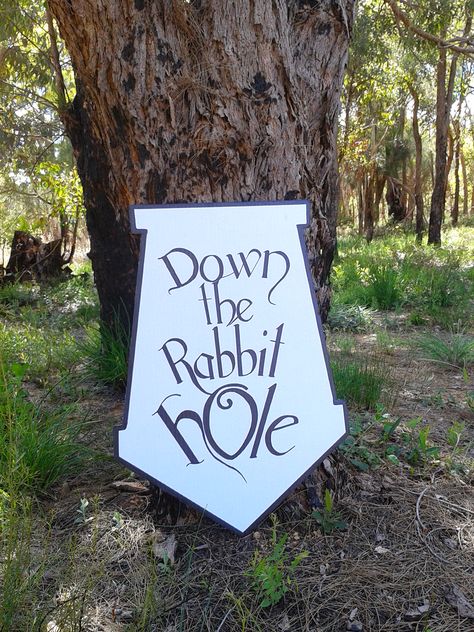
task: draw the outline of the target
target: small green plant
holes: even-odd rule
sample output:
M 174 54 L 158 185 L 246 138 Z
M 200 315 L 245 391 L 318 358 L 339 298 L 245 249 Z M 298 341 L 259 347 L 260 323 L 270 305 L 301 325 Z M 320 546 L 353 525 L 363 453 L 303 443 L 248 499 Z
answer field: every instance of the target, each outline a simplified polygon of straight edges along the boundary
M 465 424 L 462 422 L 454 421 L 452 425 L 448 428 L 446 438 L 451 450 L 450 454 L 446 457 L 446 465 L 451 472 L 465 472 L 472 467 L 472 460 L 468 456 L 468 455 L 472 445 L 469 441 L 463 445 L 464 441 L 462 441 L 465 431 Z
M 426 324 L 426 318 L 424 318 L 422 314 L 421 315 L 418 311 L 414 311 L 409 314 L 408 318 L 408 322 L 410 325 L 417 326 L 421 326 Z
M 376 341 L 378 349 L 383 353 L 390 355 L 394 353 L 396 345 L 396 340 L 385 330 L 383 329 L 376 332 Z
M 276 522 L 274 519 L 271 538 L 272 549 L 270 553 L 264 556 L 260 552 L 256 551 L 251 562 L 250 568 L 244 574 L 252 580 L 252 585 L 260 600 L 260 608 L 266 608 L 279 603 L 292 585 L 294 572 L 301 561 L 310 554 L 306 551 L 302 551 L 292 559 L 286 548 L 288 537 L 287 532 L 278 539 L 276 531 Z
M 404 425 L 406 429 L 402 431 L 402 436 L 403 448 L 401 454 L 406 461 L 412 465 L 418 465 L 432 460 L 438 458 L 440 452 L 440 448 L 436 446 L 431 446 L 428 441 L 430 429 L 429 425 L 422 425 L 422 419 L 418 417 L 407 421 Z
M 372 325 L 373 321 L 372 312 L 369 308 L 358 305 L 347 305 L 336 300 L 332 303 L 327 322 L 330 328 L 335 331 L 348 331 L 357 332 L 366 331 Z
M 350 420 L 350 431 L 348 437 L 340 444 L 338 448 L 346 457 L 350 463 L 360 471 L 366 471 L 380 465 L 382 461 L 375 450 L 376 446 L 368 439 L 368 435 L 375 422 L 372 420 L 367 421 L 360 417 L 356 417 Z
M 458 448 L 461 438 L 465 430 L 465 424 L 456 420 L 447 430 L 447 441 L 450 446 L 455 450 Z
M 326 487 L 324 498 L 324 503 L 322 507 L 313 511 L 312 516 L 316 521 L 325 535 L 329 535 L 336 530 L 343 530 L 347 528 L 347 524 L 341 517 L 340 513 L 334 509 L 334 502 L 330 491 Z
M 75 524 L 85 524 L 93 518 L 87 517 L 88 509 L 90 504 L 88 498 L 81 498 L 80 500 L 79 507 L 76 512 L 78 515 L 75 520 Z
M 370 266 L 368 276 L 369 297 L 372 306 L 382 310 L 389 310 L 398 306 L 401 301 L 401 297 L 398 276 L 398 271 L 395 266 L 384 264 L 380 265 L 375 264 Z

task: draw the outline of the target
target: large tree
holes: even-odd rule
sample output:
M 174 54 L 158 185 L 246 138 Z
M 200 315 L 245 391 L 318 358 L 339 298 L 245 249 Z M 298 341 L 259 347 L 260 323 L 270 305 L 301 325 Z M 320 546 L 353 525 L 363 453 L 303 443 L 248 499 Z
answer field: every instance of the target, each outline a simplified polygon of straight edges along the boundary
M 61 115 L 74 150 L 83 187 L 91 245 L 91 255 L 104 321 L 110 324 L 118 311 L 126 321 L 132 312 L 139 240 L 130 234 L 128 210 L 129 204 L 308 198 L 312 203 L 312 219 L 307 241 L 316 290 L 324 316 L 329 306 L 328 276 L 335 246 L 335 228 L 338 192 L 336 153 L 336 134 L 340 94 L 353 18 L 354 0 L 192 0 L 48 0 L 71 58 L 78 90 L 73 103 L 63 108 Z

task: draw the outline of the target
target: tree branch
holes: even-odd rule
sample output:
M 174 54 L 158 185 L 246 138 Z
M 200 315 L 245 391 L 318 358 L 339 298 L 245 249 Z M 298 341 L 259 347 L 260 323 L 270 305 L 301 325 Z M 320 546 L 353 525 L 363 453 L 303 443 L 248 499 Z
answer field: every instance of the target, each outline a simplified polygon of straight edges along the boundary
M 66 108 L 67 102 L 67 93 L 61 66 L 59 52 L 57 44 L 57 37 L 52 15 L 50 11 L 48 3 L 46 3 L 46 14 L 50 43 L 50 51 L 51 63 L 53 68 L 55 81 L 56 90 L 58 98 L 58 107 L 60 113 Z
M 384 0 L 386 4 L 388 4 L 394 15 L 397 22 L 401 22 L 408 30 L 422 39 L 433 43 L 440 47 L 449 49 L 459 54 L 474 55 L 474 46 L 470 45 L 464 46 L 460 46 L 453 44 L 452 40 L 446 40 L 430 33 L 416 26 L 397 4 L 396 0 Z M 470 41 L 464 38 L 463 41 Z

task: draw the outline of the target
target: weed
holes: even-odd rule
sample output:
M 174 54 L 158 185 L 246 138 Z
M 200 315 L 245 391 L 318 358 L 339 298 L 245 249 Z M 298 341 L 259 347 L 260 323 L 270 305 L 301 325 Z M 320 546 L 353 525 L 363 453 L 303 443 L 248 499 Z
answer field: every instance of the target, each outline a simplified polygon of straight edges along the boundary
M 428 438 L 430 430 L 429 425 L 423 425 L 421 418 L 417 417 L 407 421 L 401 427 L 401 446 L 396 444 L 389 445 L 386 451 L 387 455 L 390 455 L 393 462 L 397 462 L 397 459 L 401 458 L 411 465 L 421 465 L 439 457 L 440 451 L 440 447 L 429 445 Z
M 365 423 L 359 416 L 350 420 L 350 428 L 349 435 L 342 444 L 340 444 L 338 449 L 344 454 L 350 463 L 360 471 L 366 471 L 380 465 L 382 461 L 376 452 L 373 443 L 368 440 L 368 434 L 375 422 L 374 420 Z
M 41 574 L 41 565 L 32 572 L 32 565 L 31 546 L 33 530 L 33 523 L 31 502 L 20 494 L 17 489 L 11 488 L 6 501 L 0 522 L 1 542 L 1 565 L 2 571 L 0 587 L 0 630 L 22 630 L 31 629 L 27 623 L 30 615 L 28 605 L 31 594 L 38 585 Z
M 389 264 L 378 265 L 376 264 L 369 267 L 368 277 L 369 299 L 372 306 L 382 310 L 388 310 L 397 307 L 401 301 L 401 294 L 399 286 L 398 272 L 397 268 Z
M 87 517 L 88 508 L 90 503 L 87 498 L 81 498 L 80 502 L 79 507 L 76 512 L 79 514 L 76 518 L 75 521 L 76 524 L 85 524 L 93 518 L 91 517 Z
M 417 311 L 414 311 L 409 314 L 408 318 L 408 322 L 410 325 L 417 326 L 422 326 L 426 324 L 426 320 L 421 313 Z
M 268 555 L 263 556 L 260 552 L 256 551 L 252 560 L 250 568 L 245 574 L 251 578 L 253 587 L 257 594 L 260 600 L 260 607 L 265 608 L 277 604 L 284 596 L 292 585 L 292 577 L 297 567 L 303 559 L 309 555 L 308 551 L 303 551 L 291 559 L 289 554 L 286 550 L 286 545 L 288 537 L 287 533 L 283 534 L 280 538 L 277 538 L 276 527 L 276 522 L 274 519 L 271 538 L 272 550 Z
M 380 351 L 389 355 L 393 354 L 396 346 L 396 341 L 387 331 L 382 329 L 376 332 L 376 340 L 377 346 Z
M 339 512 L 335 511 L 334 506 L 334 502 L 330 491 L 326 487 L 324 498 L 324 503 L 322 508 L 313 511 L 312 516 L 316 521 L 325 535 L 329 535 L 336 530 L 343 530 L 347 528 L 347 523 L 341 519 L 341 516 Z

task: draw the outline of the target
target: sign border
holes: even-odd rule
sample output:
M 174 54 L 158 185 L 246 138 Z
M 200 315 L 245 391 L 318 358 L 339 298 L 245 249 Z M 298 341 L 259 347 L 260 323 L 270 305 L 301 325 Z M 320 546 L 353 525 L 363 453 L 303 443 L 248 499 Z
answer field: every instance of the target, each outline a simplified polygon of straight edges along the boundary
M 337 399 L 325 338 L 312 278 L 304 235 L 305 230 L 309 226 L 311 203 L 307 200 L 280 200 L 276 201 L 192 203 L 187 202 L 172 204 L 157 205 L 153 204 L 138 204 L 129 206 L 129 213 L 131 233 L 140 235 L 140 249 L 137 274 L 133 321 L 130 341 L 127 383 L 122 423 L 113 427 L 114 446 L 114 458 L 123 465 L 156 485 L 174 497 L 198 510 L 219 524 L 241 536 L 247 535 L 293 491 L 349 434 L 349 428 L 347 407 L 345 401 Z M 185 208 L 189 210 L 196 208 L 266 206 L 276 205 L 306 205 L 306 224 L 296 224 L 306 272 L 308 286 L 311 296 L 324 358 L 333 400 L 333 405 L 342 405 L 343 409 L 345 428 L 344 434 L 295 481 L 244 531 L 238 529 L 178 492 L 119 456 L 119 432 L 126 429 L 129 415 L 131 383 L 135 353 L 136 340 L 147 237 L 148 229 L 137 229 L 135 222 L 134 209 L 148 209 L 158 211 L 162 209 Z

